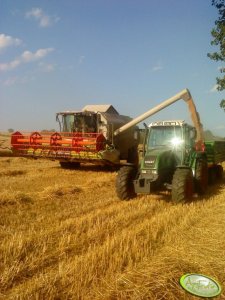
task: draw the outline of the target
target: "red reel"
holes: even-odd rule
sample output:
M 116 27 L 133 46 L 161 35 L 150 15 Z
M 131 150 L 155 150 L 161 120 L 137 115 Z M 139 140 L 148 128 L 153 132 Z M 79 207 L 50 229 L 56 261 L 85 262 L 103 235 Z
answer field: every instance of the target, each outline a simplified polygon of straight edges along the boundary
M 33 132 L 30 136 L 30 144 L 33 148 L 33 146 L 37 146 L 41 145 L 41 142 L 40 141 L 42 138 L 41 134 L 38 132 Z
M 18 139 L 22 139 L 25 137 L 18 131 L 14 133 L 11 135 L 11 144 L 14 149 L 18 149 L 21 148 L 21 143 L 18 142 Z
M 72 149 L 73 147 L 76 152 L 81 152 L 79 151 L 83 150 L 83 147 L 80 146 L 79 142 L 83 141 L 82 133 L 78 132 L 77 132 L 73 134 L 72 145 Z
M 61 135 L 57 132 L 56 132 L 52 134 L 50 138 L 50 146 L 59 146 L 62 145 L 58 142 L 62 140 L 62 139 Z

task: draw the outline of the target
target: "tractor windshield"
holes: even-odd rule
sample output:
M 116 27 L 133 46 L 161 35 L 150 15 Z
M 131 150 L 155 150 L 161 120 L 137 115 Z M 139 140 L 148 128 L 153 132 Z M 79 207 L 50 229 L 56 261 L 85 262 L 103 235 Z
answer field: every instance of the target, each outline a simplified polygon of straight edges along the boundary
M 182 128 L 179 126 L 155 126 L 150 128 L 150 133 L 148 139 L 148 148 L 152 148 L 164 146 L 171 147 L 175 147 L 181 145 L 183 141 L 182 132 Z

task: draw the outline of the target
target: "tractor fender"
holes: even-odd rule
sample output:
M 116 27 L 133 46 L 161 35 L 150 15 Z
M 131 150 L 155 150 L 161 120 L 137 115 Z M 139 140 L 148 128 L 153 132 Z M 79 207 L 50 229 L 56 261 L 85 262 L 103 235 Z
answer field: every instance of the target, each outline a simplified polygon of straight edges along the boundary
M 175 174 L 176 170 L 181 169 L 185 170 L 185 169 L 193 171 L 192 170 L 192 168 L 188 166 L 182 165 L 177 165 L 174 171 Z M 192 173 L 193 173 L 193 172 L 192 171 Z

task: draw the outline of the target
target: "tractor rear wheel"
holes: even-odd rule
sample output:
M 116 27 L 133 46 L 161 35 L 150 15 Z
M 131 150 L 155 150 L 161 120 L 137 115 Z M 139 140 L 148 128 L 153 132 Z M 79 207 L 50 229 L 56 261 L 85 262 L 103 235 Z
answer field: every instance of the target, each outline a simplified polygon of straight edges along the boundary
M 117 175 L 116 182 L 116 192 L 119 199 L 124 200 L 128 200 L 135 197 L 136 196 L 134 188 L 133 180 L 135 179 L 136 173 L 136 169 L 132 166 L 123 166 L 119 171 Z
M 193 190 L 194 188 L 192 171 L 189 169 L 176 169 L 176 170 L 173 177 L 172 184 L 172 201 L 176 203 L 184 202 L 187 200 L 191 199 L 193 195 Z
M 196 192 L 198 192 L 200 194 L 204 194 L 207 188 L 208 182 L 208 165 L 206 160 L 204 159 L 200 159 L 196 161 L 195 178 L 195 182 Z

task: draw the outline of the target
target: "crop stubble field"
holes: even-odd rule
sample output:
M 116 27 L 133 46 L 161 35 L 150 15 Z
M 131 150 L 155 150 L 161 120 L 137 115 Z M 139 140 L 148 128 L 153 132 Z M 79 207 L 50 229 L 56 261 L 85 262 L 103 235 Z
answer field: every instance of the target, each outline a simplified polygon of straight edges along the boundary
M 0 178 L 1 182 L 0 199 L 0 299 L 197 299 L 180 288 L 179 279 L 184 273 L 200 273 L 212 276 L 219 281 L 224 289 L 225 283 L 225 180 L 209 188 L 206 196 L 196 198 L 192 203 L 176 205 L 170 202 L 170 194 L 164 193 L 138 197 L 128 202 L 118 201 L 114 188 L 116 173 L 90 166 L 83 166 L 78 170 L 66 170 L 60 168 L 58 162 L 43 160 L 30 160 L 23 158 L 0 158 Z M 217 299 L 225 299 L 224 290 Z

